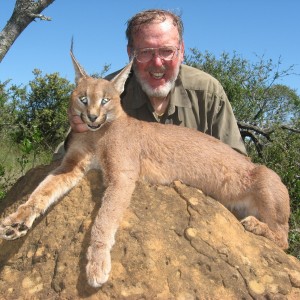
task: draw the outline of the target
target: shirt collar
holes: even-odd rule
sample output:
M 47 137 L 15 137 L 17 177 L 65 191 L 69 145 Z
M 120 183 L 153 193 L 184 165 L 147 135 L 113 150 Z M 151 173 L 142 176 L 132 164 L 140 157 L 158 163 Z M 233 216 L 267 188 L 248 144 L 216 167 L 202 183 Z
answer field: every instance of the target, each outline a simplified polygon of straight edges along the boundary
M 173 105 L 179 107 L 192 108 L 191 102 L 189 98 L 186 90 L 183 85 L 182 80 L 182 67 L 180 67 L 179 75 L 178 76 L 175 82 L 175 86 L 172 90 L 171 92 L 171 96 L 170 105 Z
M 142 89 L 137 81 L 136 77 L 133 71 L 132 72 L 128 81 L 127 79 L 126 86 L 124 91 L 125 93 L 124 98 L 129 98 L 123 103 L 126 108 L 135 110 L 141 107 L 147 103 L 147 96 Z

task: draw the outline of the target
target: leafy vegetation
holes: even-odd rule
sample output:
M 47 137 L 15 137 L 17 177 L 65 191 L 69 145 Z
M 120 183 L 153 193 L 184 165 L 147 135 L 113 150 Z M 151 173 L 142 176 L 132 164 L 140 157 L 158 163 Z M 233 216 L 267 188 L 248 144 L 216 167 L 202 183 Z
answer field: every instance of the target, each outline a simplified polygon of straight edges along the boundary
M 23 143 L 23 146 L 37 154 L 38 151 L 53 150 L 62 139 L 68 128 L 68 123 L 66 118 L 67 112 L 68 99 L 73 87 L 68 80 L 59 77 L 58 73 L 42 75 L 41 70 L 34 70 L 33 73 L 35 77 L 34 80 L 29 83 L 30 92 L 26 93 L 24 91 L 24 96 L 18 104 L 18 114 L 16 119 L 18 126 L 14 136 L 16 143 Z
M 281 176 L 282 180 L 288 187 L 291 199 L 290 238 L 290 253 L 300 258 L 300 207 L 299 203 L 300 187 L 300 160 L 299 156 L 300 142 L 300 98 L 296 91 L 287 86 L 280 84 L 280 79 L 294 73 L 293 65 L 282 70 L 280 58 L 276 63 L 263 57 L 257 57 L 257 62 L 251 62 L 234 53 L 231 55 L 224 53 L 218 58 L 208 52 L 202 53 L 196 49 L 192 49 L 191 55 L 185 58 L 186 63 L 210 73 L 221 82 L 230 100 L 249 154 L 253 161 L 267 165 Z M 34 79 L 28 85 L 18 87 L 7 81 L 0 84 L 0 141 L 1 145 L 0 160 L 0 198 L 4 196 L 15 180 L 30 168 L 38 164 L 49 162 L 56 147 L 64 138 L 69 126 L 66 112 L 70 93 L 74 86 L 57 73 L 43 75 L 40 70 L 33 70 Z M 95 77 L 102 76 L 110 66 L 106 66 L 101 74 L 94 74 Z
M 68 127 L 67 113 L 68 99 L 73 86 L 69 81 L 60 77 L 58 73 L 44 75 L 38 70 L 33 70 L 34 78 L 27 86 L 20 87 L 13 85 L 9 86 L 9 81 L 0 84 L 0 136 L 1 140 L 0 169 L 0 199 L 5 196 L 7 191 L 15 181 L 19 177 L 25 173 L 28 169 L 42 163 L 48 163 L 51 159 L 53 153 L 58 143 L 64 140 Z

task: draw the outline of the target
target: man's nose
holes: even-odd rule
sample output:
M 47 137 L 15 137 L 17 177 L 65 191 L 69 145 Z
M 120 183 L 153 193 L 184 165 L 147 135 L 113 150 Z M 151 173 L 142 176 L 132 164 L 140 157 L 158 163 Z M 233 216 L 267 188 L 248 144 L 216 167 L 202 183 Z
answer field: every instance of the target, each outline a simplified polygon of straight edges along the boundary
M 163 59 L 161 58 L 160 57 L 158 53 L 156 52 L 154 52 L 151 60 L 152 62 L 153 63 L 158 66 L 164 65 L 163 64 Z

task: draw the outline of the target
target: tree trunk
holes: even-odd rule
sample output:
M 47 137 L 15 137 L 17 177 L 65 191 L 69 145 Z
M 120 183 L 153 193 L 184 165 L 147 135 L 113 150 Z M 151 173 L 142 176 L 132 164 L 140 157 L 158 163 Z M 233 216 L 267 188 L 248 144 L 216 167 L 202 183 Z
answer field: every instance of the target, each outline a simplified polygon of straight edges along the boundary
M 23 31 L 31 22 L 37 18 L 44 20 L 51 20 L 51 19 L 40 14 L 43 10 L 56 0 L 42 0 L 38 1 L 26 0 L 17 0 L 14 9 L 13 13 L 6 25 L 3 29 L 0 34 L 0 63 L 8 51 L 18 37 Z

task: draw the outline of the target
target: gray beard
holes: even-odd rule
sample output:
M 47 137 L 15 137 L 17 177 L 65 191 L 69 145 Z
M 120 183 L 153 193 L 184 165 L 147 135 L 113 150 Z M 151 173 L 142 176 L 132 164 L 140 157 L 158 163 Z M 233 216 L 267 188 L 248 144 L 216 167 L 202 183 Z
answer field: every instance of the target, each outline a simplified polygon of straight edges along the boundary
M 179 73 L 179 72 L 180 62 L 175 70 L 174 75 L 174 76 L 162 86 L 155 88 L 151 87 L 146 81 L 142 79 L 139 73 L 135 67 L 134 65 L 133 67 L 137 80 L 141 87 L 148 97 L 153 97 L 162 98 L 167 97 L 167 96 L 173 88 L 175 86 L 175 82 Z

